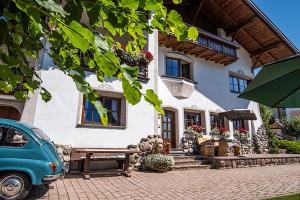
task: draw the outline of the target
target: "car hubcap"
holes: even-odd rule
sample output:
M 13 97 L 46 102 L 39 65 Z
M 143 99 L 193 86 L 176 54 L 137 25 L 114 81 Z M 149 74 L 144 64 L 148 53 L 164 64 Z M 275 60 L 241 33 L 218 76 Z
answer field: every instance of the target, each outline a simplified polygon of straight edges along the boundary
M 12 199 L 19 196 L 23 191 L 24 187 L 24 183 L 22 179 L 20 177 L 16 176 L 9 176 L 7 177 L 6 177 L 0 181 L 0 197 L 7 199 Z

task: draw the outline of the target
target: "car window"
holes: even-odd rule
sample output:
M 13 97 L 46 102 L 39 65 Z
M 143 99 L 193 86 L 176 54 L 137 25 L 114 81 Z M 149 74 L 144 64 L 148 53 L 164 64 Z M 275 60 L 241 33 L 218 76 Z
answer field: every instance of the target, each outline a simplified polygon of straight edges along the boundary
M 42 140 L 46 141 L 50 141 L 50 138 L 41 130 L 37 128 L 33 128 L 32 131 Z
M 28 139 L 19 131 L 15 129 L 3 127 L 0 127 L 0 147 L 6 146 L 13 147 L 21 147 L 27 144 L 28 143 Z

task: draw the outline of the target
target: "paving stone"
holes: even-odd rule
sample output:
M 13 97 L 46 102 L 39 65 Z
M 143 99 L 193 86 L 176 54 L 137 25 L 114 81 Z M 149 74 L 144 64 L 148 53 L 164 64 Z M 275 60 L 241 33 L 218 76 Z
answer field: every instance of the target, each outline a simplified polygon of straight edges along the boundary
M 268 197 L 300 192 L 300 164 L 293 165 L 279 165 L 260 167 L 238 168 L 226 170 L 200 169 L 202 170 L 173 171 L 166 173 L 153 173 L 133 172 L 131 178 L 121 177 L 106 177 L 90 178 L 88 181 L 81 178 L 72 177 L 52 183 L 53 188 L 46 193 L 43 188 L 31 194 L 28 199 L 45 199 L 49 200 L 64 199 L 79 200 L 90 199 L 156 199 L 201 199 L 207 200 L 212 199 L 236 200 L 261 199 Z M 263 164 L 264 160 L 260 160 L 257 164 Z M 40 197 L 36 197 L 37 193 L 43 195 Z

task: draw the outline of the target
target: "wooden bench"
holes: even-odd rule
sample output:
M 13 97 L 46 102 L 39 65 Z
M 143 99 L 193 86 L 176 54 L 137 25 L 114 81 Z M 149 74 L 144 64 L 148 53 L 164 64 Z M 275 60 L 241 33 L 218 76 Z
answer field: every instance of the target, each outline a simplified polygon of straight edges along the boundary
M 83 171 L 83 175 L 85 175 L 86 179 L 90 175 L 106 175 L 116 173 L 121 173 L 127 176 L 131 176 L 129 174 L 129 161 L 130 155 L 134 153 L 138 153 L 140 151 L 135 150 L 123 149 L 118 148 L 110 149 L 96 149 L 92 148 L 94 149 L 73 149 L 71 156 L 71 161 L 74 162 L 79 162 L 79 169 Z M 118 165 L 118 169 L 116 170 L 106 171 L 105 173 L 98 171 L 90 171 L 90 161 L 110 161 L 108 160 L 113 160 L 117 161 Z

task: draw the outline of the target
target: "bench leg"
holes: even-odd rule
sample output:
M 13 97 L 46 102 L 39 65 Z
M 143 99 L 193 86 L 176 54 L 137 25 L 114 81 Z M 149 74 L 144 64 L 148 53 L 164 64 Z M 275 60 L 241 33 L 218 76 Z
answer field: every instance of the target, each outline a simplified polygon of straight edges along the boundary
M 123 172 L 124 176 L 129 177 L 131 177 L 130 173 L 129 168 L 130 155 L 128 154 L 126 154 L 125 157 L 124 170 L 124 174 Z
M 124 161 L 122 160 L 117 160 L 118 165 L 118 169 L 123 169 L 124 167 Z
M 89 153 L 87 153 L 86 156 L 84 163 L 84 171 L 83 169 L 84 174 L 89 173 L 90 161 L 91 154 Z

